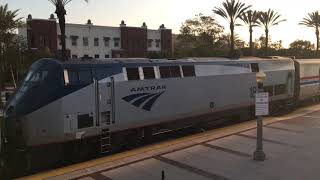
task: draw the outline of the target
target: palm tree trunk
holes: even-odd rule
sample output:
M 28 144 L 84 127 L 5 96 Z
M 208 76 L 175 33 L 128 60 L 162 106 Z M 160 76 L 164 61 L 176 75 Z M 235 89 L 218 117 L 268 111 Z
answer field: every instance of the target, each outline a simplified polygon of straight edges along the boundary
M 56 9 L 55 13 L 56 13 L 59 20 L 59 24 L 61 33 L 61 38 L 62 54 L 62 60 L 64 61 L 68 59 L 66 53 L 66 42 L 65 38 L 66 40 L 65 29 L 65 19 L 66 11 L 63 4 L 62 5 L 62 1 L 59 1 L 57 5 L 56 3 Z
M 233 53 L 235 49 L 234 40 L 234 26 L 233 22 L 230 23 L 230 27 L 231 37 L 230 36 L 231 45 L 230 54 L 234 54 Z
M 265 32 L 265 36 L 266 34 L 265 41 L 265 50 L 267 54 L 268 48 L 269 35 L 269 31 L 266 27 Z
M 249 31 L 250 37 L 249 41 L 250 55 L 253 56 L 253 43 L 252 36 L 253 30 L 251 25 L 249 28 Z
M 58 17 L 59 21 L 59 24 L 61 32 L 61 38 L 62 54 L 62 59 L 63 61 L 67 60 L 66 49 L 66 42 L 65 27 L 65 19 L 64 15 L 60 17 Z
M 10 63 L 10 70 L 11 74 L 12 82 L 15 88 L 17 88 L 15 77 L 15 74 L 14 74 L 12 65 Z
M 316 27 L 316 41 L 317 39 L 316 46 L 316 50 L 319 51 L 319 27 Z

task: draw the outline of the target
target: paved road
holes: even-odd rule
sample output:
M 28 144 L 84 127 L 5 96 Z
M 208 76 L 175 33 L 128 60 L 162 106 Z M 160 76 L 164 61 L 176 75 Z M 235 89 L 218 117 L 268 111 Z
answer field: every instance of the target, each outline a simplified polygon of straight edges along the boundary
M 256 146 L 256 134 L 255 121 L 251 121 L 199 134 L 186 137 L 179 139 L 145 147 L 111 156 L 71 166 L 48 172 L 39 174 L 26 178 L 33 179 L 70 179 L 93 180 L 107 179 L 120 180 L 161 180 L 163 170 L 165 180 L 174 180 L 181 179 L 185 180 L 230 179 L 248 180 L 253 179 L 279 180 L 286 179 L 296 180 L 307 179 L 320 179 L 320 167 L 319 169 L 320 158 L 319 154 L 320 150 L 320 105 L 300 109 L 293 113 L 282 117 L 269 118 L 265 118 L 264 123 L 264 148 L 267 158 L 265 162 L 256 162 L 251 158 Z

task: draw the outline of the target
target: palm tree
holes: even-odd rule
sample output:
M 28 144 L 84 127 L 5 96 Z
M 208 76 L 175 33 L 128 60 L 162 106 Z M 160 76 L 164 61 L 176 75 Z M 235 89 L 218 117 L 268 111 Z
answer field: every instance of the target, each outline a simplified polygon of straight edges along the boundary
M 12 11 L 8 10 L 8 6 L 7 4 L 3 6 L 1 4 L 0 9 L 0 43 L 4 43 L 5 44 L 9 42 L 10 42 L 14 35 L 14 30 L 16 30 L 21 23 L 21 19 L 23 18 L 17 18 L 19 9 L 17 10 Z
M 253 40 L 252 36 L 253 32 L 253 27 L 256 27 L 260 25 L 259 19 L 260 15 L 260 13 L 261 12 L 255 11 L 250 10 L 242 14 L 241 19 L 249 28 L 249 32 L 250 36 L 249 40 L 250 54 L 253 55 Z
M 12 65 L 7 62 L 8 58 L 7 57 L 7 52 L 10 46 L 14 45 L 14 39 L 15 35 L 14 31 L 18 28 L 19 25 L 21 25 L 21 19 L 23 18 L 18 18 L 18 11 L 20 10 L 14 10 L 12 11 L 8 10 L 8 5 L 6 4 L 5 6 L 1 5 L 0 8 L 0 90 L 4 82 L 5 72 L 9 65 L 9 67 L 12 77 L 13 84 L 16 85 L 13 70 Z
M 63 60 L 67 60 L 66 51 L 66 46 L 65 37 L 66 39 L 65 32 L 65 17 L 66 13 L 65 6 L 73 0 L 49 0 L 56 8 L 55 12 L 57 15 L 59 22 L 60 29 L 61 33 L 61 37 L 62 53 L 62 58 Z M 84 1 L 88 2 L 88 0 L 86 0 Z
M 274 11 L 270 9 L 266 12 L 260 12 L 259 20 L 260 22 L 260 26 L 263 26 L 265 29 L 265 45 L 266 50 L 268 49 L 269 33 L 269 29 L 273 26 L 277 25 L 282 22 L 287 21 L 284 19 L 280 19 L 281 15 Z
M 314 11 L 316 12 L 309 13 L 307 17 L 303 19 L 304 20 L 300 22 L 299 25 L 304 25 L 308 27 L 312 27 L 315 28 L 316 40 L 317 40 L 316 45 L 316 50 L 319 51 L 319 36 L 320 20 L 320 16 L 319 11 Z
M 246 6 L 245 3 L 242 3 L 238 1 L 232 0 L 227 0 L 222 4 L 223 6 L 223 8 L 215 7 L 216 8 L 212 11 L 216 14 L 228 20 L 229 21 L 231 37 L 231 50 L 230 48 L 231 54 L 233 53 L 235 48 L 234 37 L 234 29 L 237 24 L 236 25 L 236 20 L 241 17 L 241 16 L 247 9 L 251 7 L 252 6 Z

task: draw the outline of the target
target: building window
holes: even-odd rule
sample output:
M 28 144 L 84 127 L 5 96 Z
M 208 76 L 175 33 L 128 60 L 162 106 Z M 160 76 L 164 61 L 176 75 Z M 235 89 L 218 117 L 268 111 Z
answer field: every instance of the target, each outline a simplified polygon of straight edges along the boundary
M 47 43 L 47 38 L 48 40 L 47 36 L 41 35 L 40 35 L 39 39 L 39 43 L 41 47 L 45 47 Z
M 77 59 L 79 57 L 76 55 L 72 55 L 72 59 Z
M 88 37 L 83 37 L 83 46 L 88 46 L 89 44 Z
M 161 42 L 158 38 L 156 41 L 156 47 L 159 48 L 160 48 L 160 42 Z
M 84 57 L 85 58 L 89 58 L 89 55 L 88 54 L 84 54 L 83 58 Z
M 97 59 L 100 58 L 100 57 L 97 53 L 94 57 Z
M 77 45 L 78 36 L 71 36 L 71 42 L 72 46 L 77 46 L 78 44 Z
M 105 58 L 110 58 L 110 56 L 111 55 L 107 54 L 106 53 Z
M 148 39 L 148 47 L 151 48 L 152 46 L 153 39 L 152 41 L 152 39 Z
M 94 38 L 94 46 L 99 46 L 99 38 Z
M 114 47 L 119 47 L 120 45 L 120 38 L 114 38 Z
M 105 47 L 109 47 L 109 43 L 110 39 L 109 37 L 104 37 L 104 43 Z

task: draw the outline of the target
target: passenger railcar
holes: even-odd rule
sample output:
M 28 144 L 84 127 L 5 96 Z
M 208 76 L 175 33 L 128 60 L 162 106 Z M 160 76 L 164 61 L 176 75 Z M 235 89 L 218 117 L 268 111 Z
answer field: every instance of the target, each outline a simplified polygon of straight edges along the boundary
M 255 76 L 257 72 L 264 71 L 267 76 L 264 86 L 265 91 L 269 92 L 271 103 L 271 108 L 281 105 L 285 106 L 292 105 L 303 95 L 315 93 L 311 87 L 309 92 L 300 85 L 300 72 L 295 69 L 299 68 L 306 74 L 305 65 L 289 58 L 245 58 L 234 60 L 223 58 L 191 58 L 178 60 L 124 59 L 113 59 L 106 61 L 70 61 L 62 63 L 54 59 L 43 59 L 38 61 L 31 66 L 28 74 L 20 87 L 8 105 L 5 113 L 6 119 L 3 123 L 4 128 L 2 142 L 5 142 L 5 151 L 13 151 L 19 149 L 29 156 L 28 162 L 37 159 L 43 160 L 51 152 L 58 156 L 66 153 L 66 149 L 77 147 L 84 151 L 88 149 L 94 149 L 101 153 L 110 152 L 111 148 L 124 145 L 129 141 L 136 141 L 142 138 L 148 138 L 161 129 L 173 129 L 185 126 L 189 126 L 214 119 L 221 116 L 252 111 L 254 104 L 254 94 L 258 91 Z M 39 158 L 42 152 L 46 152 L 43 158 Z M 60 158 L 52 158 L 56 161 Z
M 298 63 L 300 84 L 299 95 L 299 100 L 302 101 L 307 99 L 314 98 L 320 95 L 320 59 L 297 59 L 296 62 Z

